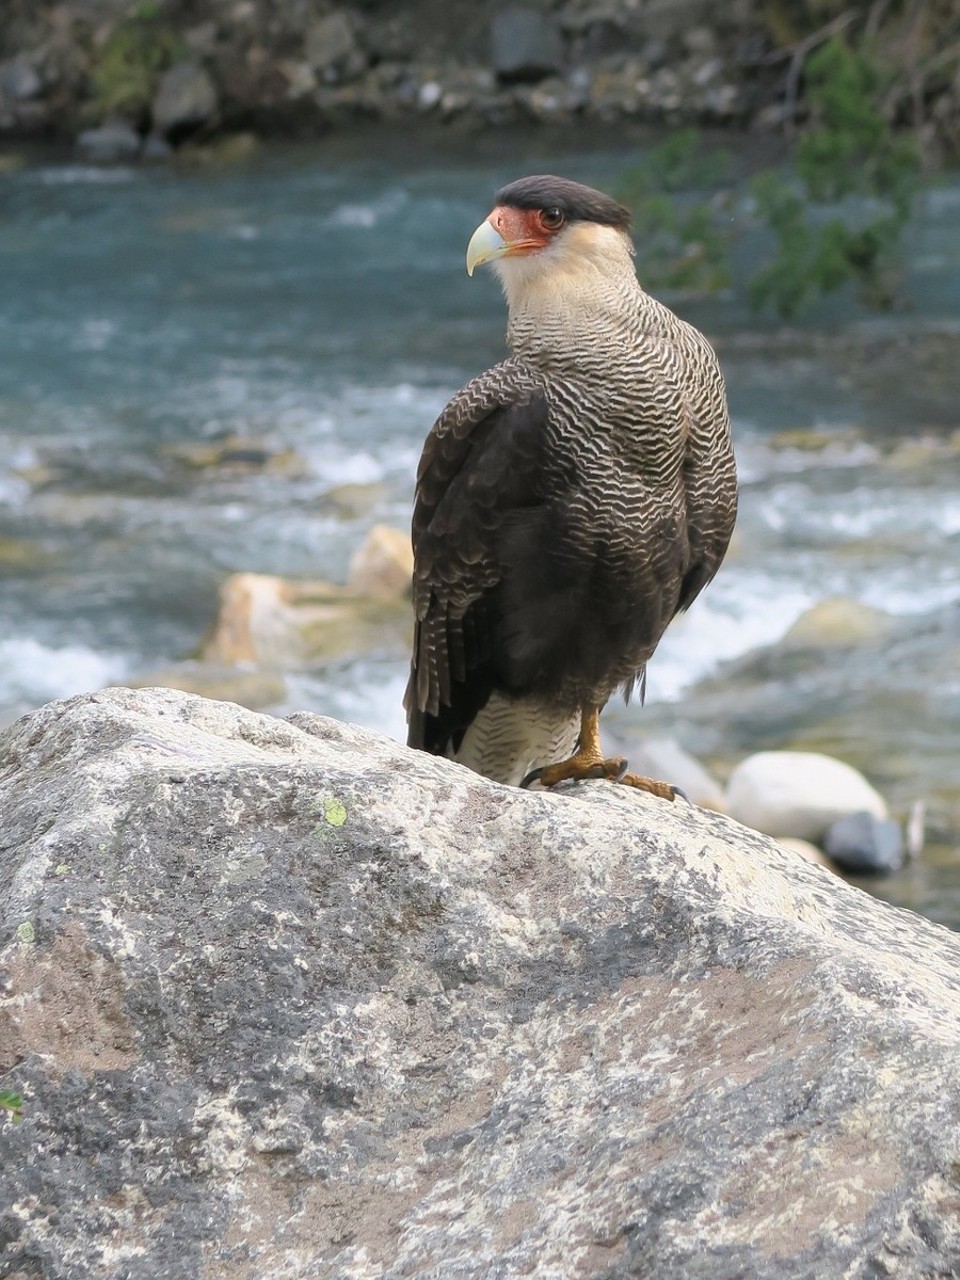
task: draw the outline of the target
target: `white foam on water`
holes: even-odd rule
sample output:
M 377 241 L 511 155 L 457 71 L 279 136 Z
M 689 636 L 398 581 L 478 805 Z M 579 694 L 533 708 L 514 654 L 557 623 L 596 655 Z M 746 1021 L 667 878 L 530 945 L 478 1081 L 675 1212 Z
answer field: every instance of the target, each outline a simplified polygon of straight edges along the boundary
M 321 220 L 322 226 L 368 229 L 374 229 L 381 220 L 394 214 L 406 203 L 408 198 L 405 192 L 395 189 L 386 192 L 377 199 L 369 202 L 346 202 L 339 205 Z
M 816 593 L 797 583 L 780 582 L 765 574 L 743 571 L 732 573 L 710 585 L 688 613 L 679 615 L 670 625 L 648 667 L 647 694 L 648 701 L 673 701 L 698 680 L 712 673 L 723 662 L 740 657 L 753 650 L 777 642 L 802 612 L 817 599 Z
M 361 662 L 326 673 L 293 674 L 286 677 L 288 696 L 283 711 L 286 715 L 296 709 L 305 709 L 374 730 L 401 742 L 406 741 L 406 724 L 402 701 L 409 670 L 407 660 L 374 664 Z
M 116 185 L 133 181 L 136 175 L 133 169 L 116 166 L 68 165 L 52 168 L 46 168 L 34 171 L 33 178 L 46 186 L 63 186 L 89 184 L 94 185 Z
M 939 522 L 939 529 L 945 536 L 952 536 L 960 534 L 960 504 L 955 495 L 945 496 L 944 505 Z M 960 561 L 960 554 L 954 558 Z
M 350 484 L 362 485 L 373 484 L 383 480 L 385 473 L 384 462 L 365 450 L 351 452 L 333 443 L 328 443 L 323 447 L 300 450 L 312 473 L 322 478 L 331 487 Z
M 84 692 L 94 691 L 121 680 L 129 674 L 132 665 L 128 657 L 119 654 L 99 653 L 83 645 L 48 647 L 30 636 L 14 636 L 0 640 L 0 702 L 11 703 L 22 701 L 34 705 Z
M 906 566 L 896 572 L 885 571 L 882 581 L 865 584 L 860 595 L 863 603 L 898 616 L 920 615 L 936 610 L 945 609 L 960 601 L 960 569 L 954 569 L 949 573 L 925 577 L 922 586 L 918 586 L 916 566 Z
M 738 424 L 735 436 L 738 471 L 741 484 L 745 486 L 772 479 L 780 475 L 798 475 L 871 466 L 878 460 L 879 452 L 876 447 L 852 434 L 848 436 L 834 431 L 826 437 L 822 448 L 803 448 L 779 446 L 767 439 L 755 428 Z
M 109 345 L 116 333 L 116 326 L 114 322 L 105 318 L 86 318 L 79 322 L 77 330 L 73 336 L 71 344 L 73 350 L 95 352 L 105 350 Z
M 31 496 L 31 486 L 23 477 L 10 473 L 0 473 L 0 507 L 23 508 Z

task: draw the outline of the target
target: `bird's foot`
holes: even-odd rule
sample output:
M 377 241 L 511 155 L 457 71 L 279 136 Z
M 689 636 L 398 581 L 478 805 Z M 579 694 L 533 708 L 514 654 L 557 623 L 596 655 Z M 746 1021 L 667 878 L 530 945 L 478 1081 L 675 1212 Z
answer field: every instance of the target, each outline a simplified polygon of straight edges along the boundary
M 627 759 L 620 757 L 604 758 L 579 752 L 568 760 L 532 770 L 524 778 L 520 784 L 522 788 L 527 788 L 537 780 L 543 788 L 550 788 L 563 781 L 572 780 L 577 781 L 603 779 L 641 789 L 661 798 L 673 801 L 678 795 L 686 798 L 681 790 L 667 783 L 629 772 Z
M 678 797 L 687 800 L 687 796 L 680 788 L 664 782 L 641 775 L 625 772 L 616 781 L 646 791 L 651 794 L 661 798 L 673 801 Z
M 567 760 L 535 769 L 524 777 L 520 785 L 525 789 L 535 781 L 539 781 L 542 787 L 549 788 L 567 780 L 577 781 L 603 778 L 618 782 L 626 773 L 627 761 L 621 757 L 605 759 L 597 754 L 579 751 Z

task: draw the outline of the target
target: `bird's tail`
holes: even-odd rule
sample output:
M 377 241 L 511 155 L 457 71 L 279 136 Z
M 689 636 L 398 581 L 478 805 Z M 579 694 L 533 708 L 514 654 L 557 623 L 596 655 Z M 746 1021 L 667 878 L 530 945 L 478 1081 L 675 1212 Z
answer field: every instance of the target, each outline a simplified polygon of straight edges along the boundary
M 450 753 L 452 758 L 478 773 L 498 782 L 517 786 L 532 769 L 567 759 L 575 750 L 580 728 L 580 715 L 557 710 L 527 699 L 513 699 L 494 693 L 470 724 L 456 752 Z

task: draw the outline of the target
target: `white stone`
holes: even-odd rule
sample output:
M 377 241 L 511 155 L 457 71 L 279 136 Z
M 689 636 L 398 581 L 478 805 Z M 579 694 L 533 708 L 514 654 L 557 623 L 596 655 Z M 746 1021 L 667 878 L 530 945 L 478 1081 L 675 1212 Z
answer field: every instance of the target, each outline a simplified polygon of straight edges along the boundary
M 819 753 L 772 751 L 751 755 L 735 769 L 729 781 L 727 796 L 729 813 L 740 822 L 773 837 L 792 837 L 819 842 L 832 822 L 850 813 L 865 811 L 880 819 L 888 817 L 886 802 L 858 771 L 844 762 Z
M 418 94 L 418 105 L 421 110 L 429 110 L 436 106 L 442 96 L 442 88 L 440 84 L 434 81 L 428 81 L 421 85 Z

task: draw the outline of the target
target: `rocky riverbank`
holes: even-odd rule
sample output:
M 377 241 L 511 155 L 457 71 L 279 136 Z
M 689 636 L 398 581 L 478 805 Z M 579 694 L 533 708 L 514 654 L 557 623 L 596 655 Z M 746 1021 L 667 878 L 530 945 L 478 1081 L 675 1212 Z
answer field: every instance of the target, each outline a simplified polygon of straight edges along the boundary
M 184 141 L 240 130 L 308 137 L 359 120 L 398 122 L 431 121 L 474 128 L 536 122 L 562 125 L 574 122 L 735 125 L 767 130 L 788 127 L 802 105 L 802 68 L 805 55 L 832 32 L 851 25 L 850 11 L 813 30 L 774 18 L 755 0 L 716 6 L 709 0 L 549 0 L 493 9 L 464 0 L 426 0 L 401 7 L 373 0 L 353 8 L 303 0 L 277 6 L 266 0 L 68 0 L 40 7 L 29 0 L 6 0 L 8 19 L 0 32 L 0 137 L 75 140 L 95 159 L 161 156 Z M 878 48 L 892 75 L 886 106 L 890 118 L 915 125 L 944 152 L 960 152 L 960 44 L 951 51 L 950 30 L 960 24 L 958 5 L 948 2 L 934 15 L 890 20 Z

